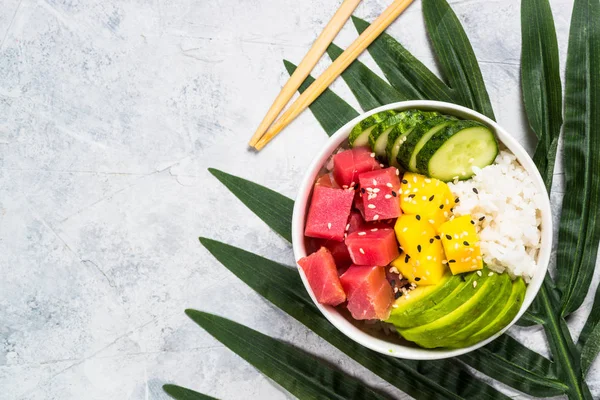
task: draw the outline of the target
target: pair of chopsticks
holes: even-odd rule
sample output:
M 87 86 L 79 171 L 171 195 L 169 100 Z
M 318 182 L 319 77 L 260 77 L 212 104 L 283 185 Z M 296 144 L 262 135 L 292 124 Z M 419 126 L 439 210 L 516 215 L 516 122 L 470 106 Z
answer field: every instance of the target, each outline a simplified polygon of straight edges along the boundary
M 325 51 L 348 19 L 361 0 L 344 0 L 339 8 L 296 69 L 277 97 L 248 144 L 259 151 L 268 143 L 314 101 L 410 4 L 414 0 L 395 0 L 355 41 L 314 81 L 282 115 L 276 122 L 275 120 L 285 106 L 312 70 Z

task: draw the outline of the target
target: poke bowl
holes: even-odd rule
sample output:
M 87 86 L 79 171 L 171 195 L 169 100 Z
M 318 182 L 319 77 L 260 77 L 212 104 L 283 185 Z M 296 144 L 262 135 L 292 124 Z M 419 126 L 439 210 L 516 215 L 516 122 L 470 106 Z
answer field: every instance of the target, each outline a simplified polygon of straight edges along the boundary
M 294 207 L 292 223 L 293 250 L 304 286 L 317 307 L 334 326 L 351 339 L 372 350 L 398 358 L 428 360 L 458 356 L 482 347 L 502 334 L 522 316 L 537 295 L 547 271 L 552 245 L 552 223 L 550 203 L 544 183 L 534 163 L 522 146 L 496 122 L 477 112 L 455 104 L 433 101 L 405 101 L 382 106 L 359 116 L 338 130 L 315 158 L 304 176 Z

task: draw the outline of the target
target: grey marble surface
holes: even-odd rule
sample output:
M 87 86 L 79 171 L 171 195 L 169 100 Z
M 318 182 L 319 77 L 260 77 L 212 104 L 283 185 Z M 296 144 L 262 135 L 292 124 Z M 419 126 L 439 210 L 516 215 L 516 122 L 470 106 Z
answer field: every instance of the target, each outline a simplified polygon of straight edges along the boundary
M 287 77 L 281 59 L 299 61 L 340 1 L 178 0 L 2 0 L 0 18 L 0 399 L 166 399 L 160 385 L 170 381 L 226 399 L 282 399 L 290 396 L 188 320 L 182 311 L 189 307 L 214 312 L 327 357 L 342 368 L 399 398 L 406 397 L 369 373 L 253 292 L 213 259 L 197 242 L 200 235 L 223 240 L 283 262 L 294 263 L 290 247 L 250 212 L 206 171 L 211 166 L 252 179 L 292 197 L 312 156 L 328 139 L 310 113 L 305 113 L 259 155 L 247 151 L 246 142 Z M 519 92 L 520 25 L 518 0 L 453 0 L 452 5 L 465 26 L 480 62 L 499 121 L 531 150 L 533 142 L 525 127 Z M 429 67 L 436 69 L 424 30 L 419 1 L 414 3 L 389 30 Z M 562 58 L 564 64 L 572 0 L 552 0 Z M 539 352 L 547 353 L 543 337 L 538 330 L 515 329 L 511 332 Z M 372 21 L 390 1 L 365 0 L 355 14 Z M 585 307 L 569 321 L 577 334 L 592 302 L 589 297 Z M 593 392 L 600 397 L 600 371 L 596 365 L 589 378 Z M 335 42 L 345 47 L 356 35 L 349 24 Z M 353 105 L 357 105 L 342 81 L 336 81 L 332 87 Z M 562 186 L 558 175 L 552 203 L 558 212 Z M 376 69 L 367 54 L 360 58 Z

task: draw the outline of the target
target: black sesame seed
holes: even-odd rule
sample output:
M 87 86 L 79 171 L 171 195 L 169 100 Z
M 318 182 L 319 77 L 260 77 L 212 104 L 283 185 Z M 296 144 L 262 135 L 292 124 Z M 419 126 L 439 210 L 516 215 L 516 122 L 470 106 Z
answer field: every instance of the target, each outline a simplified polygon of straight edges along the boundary
M 417 248 L 418 252 L 421 252 L 421 248 L 422 249 L 420 244 L 419 246 L 418 244 Z
M 391 281 L 390 279 L 390 284 L 393 286 L 395 286 L 395 281 L 393 278 Z
M 452 239 L 452 236 L 447 234 L 446 237 L 449 241 L 450 240 Z
M 444 209 L 444 205 L 443 204 L 439 206 L 439 209 Z
M 479 218 L 479 221 L 483 221 L 485 218 L 485 216 L 481 216 L 483 217 Z
M 431 243 L 435 242 L 434 241 L 434 239 L 432 238 L 428 241 Z
M 415 277 L 415 281 L 417 281 L 417 282 L 421 280 L 421 278 L 419 277 Z
M 478 190 L 475 188 L 472 189 L 475 194 L 478 194 Z
M 432 195 L 429 199 L 430 202 L 433 201 L 433 200 L 435 196 L 436 195 Z
M 402 182 L 403 184 L 407 184 L 409 182 L 405 179 L 403 179 Z
M 417 214 L 416 217 L 417 220 L 421 220 L 421 216 Z
M 415 194 L 411 194 L 407 197 L 412 198 L 416 197 L 415 196 Z
M 450 208 L 450 212 L 453 212 L 453 209 L 455 208 Z
M 459 203 L 460 201 L 459 197 L 456 197 L 455 199 L 455 203 Z
M 393 191 L 391 192 L 393 197 L 396 197 L 397 195 L 395 191 Z
M 453 259 L 447 261 L 450 263 L 454 263 L 457 262 Z
M 472 220 L 469 222 L 473 225 L 475 225 L 475 222 Z
M 366 192 L 365 188 L 361 188 L 361 193 L 365 194 L 364 193 Z
M 465 276 L 464 275 L 460 275 L 461 281 L 465 282 L 466 280 Z
M 402 292 L 399 291 L 395 293 L 394 298 L 397 299 L 402 296 Z
M 465 246 L 469 246 L 469 245 L 468 241 L 464 241 L 463 243 Z
M 407 253 L 405 259 L 405 263 L 408 263 L 410 258 L 410 257 Z
M 441 239 L 439 235 L 437 235 L 436 234 L 435 239 L 440 240 Z

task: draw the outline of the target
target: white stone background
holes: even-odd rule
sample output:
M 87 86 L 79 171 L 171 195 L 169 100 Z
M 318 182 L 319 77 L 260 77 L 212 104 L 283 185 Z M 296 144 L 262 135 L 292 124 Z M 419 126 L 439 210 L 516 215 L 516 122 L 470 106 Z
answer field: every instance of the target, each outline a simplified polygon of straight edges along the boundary
M 293 198 L 306 166 L 328 138 L 308 111 L 259 155 L 246 150 L 247 141 L 287 77 L 281 59 L 299 62 L 340 1 L 312 0 L 196 0 L 1 0 L 0 15 L 0 399 L 166 399 L 160 385 L 171 381 L 225 399 L 282 399 L 290 396 L 190 321 L 182 311 L 189 307 L 217 313 L 326 357 L 345 370 L 399 398 L 407 397 L 365 370 L 259 296 L 219 264 L 198 244 L 198 235 L 219 239 L 286 263 L 294 262 L 289 245 L 260 221 L 206 171 L 211 166 L 254 180 Z M 455 0 L 450 2 L 464 25 L 478 58 L 499 121 L 531 151 L 534 141 L 526 129 L 519 89 L 520 21 L 518 0 Z M 388 30 L 434 71 L 435 65 L 425 32 L 418 0 Z M 572 0 L 552 0 L 563 66 L 565 61 Z M 547 354 L 545 342 L 538 329 L 515 329 L 511 332 L 537 351 Z M 390 1 L 365 0 L 355 14 L 372 21 Z M 570 322 L 576 336 L 590 308 L 591 296 Z M 349 22 L 335 42 L 346 47 L 357 35 Z M 588 377 L 594 394 L 600 397 L 600 372 L 597 366 Z M 332 87 L 351 104 L 358 105 L 340 79 Z M 560 210 L 561 181 L 558 174 L 553 197 L 554 212 Z M 379 71 L 366 53 L 360 59 Z M 326 56 L 317 71 L 330 63 Z

